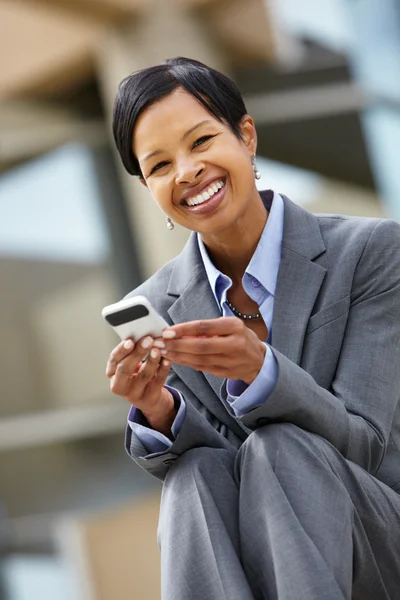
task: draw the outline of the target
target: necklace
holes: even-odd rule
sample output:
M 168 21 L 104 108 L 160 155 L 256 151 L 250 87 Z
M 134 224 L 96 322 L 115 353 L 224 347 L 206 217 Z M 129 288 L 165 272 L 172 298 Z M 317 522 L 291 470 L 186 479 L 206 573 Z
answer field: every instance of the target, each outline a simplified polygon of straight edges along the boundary
M 228 306 L 233 313 L 240 318 L 245 320 L 249 319 L 249 320 L 261 318 L 261 314 L 258 312 L 254 314 L 250 315 L 244 314 L 242 313 L 231 304 L 227 298 L 226 302 Z

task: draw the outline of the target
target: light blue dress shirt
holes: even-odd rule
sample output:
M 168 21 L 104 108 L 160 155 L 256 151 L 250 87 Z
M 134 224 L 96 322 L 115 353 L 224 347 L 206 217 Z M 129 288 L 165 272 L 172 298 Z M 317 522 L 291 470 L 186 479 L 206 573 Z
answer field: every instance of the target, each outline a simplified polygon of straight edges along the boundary
M 281 256 L 284 218 L 284 204 L 280 195 L 275 192 L 269 216 L 256 249 L 242 279 L 243 289 L 259 305 L 259 310 L 268 329 L 269 335 L 264 363 L 256 379 L 249 386 L 240 381 L 227 380 L 227 400 L 235 416 L 241 416 L 265 402 L 275 387 L 278 376 L 277 362 L 268 343 L 271 335 L 275 292 Z M 223 316 L 234 316 L 226 303 L 228 291 L 232 284 L 231 279 L 216 268 L 211 261 L 201 237 L 198 235 L 198 244 L 208 279 L 215 298 Z M 166 451 L 172 444 L 171 440 L 159 432 L 147 427 L 141 411 L 132 406 L 128 416 L 128 423 L 145 447 L 149 455 Z M 186 412 L 186 406 L 184 398 L 180 392 L 167 386 L 174 396 L 180 398 L 180 406 L 172 427 L 172 434 L 176 438 L 184 420 Z

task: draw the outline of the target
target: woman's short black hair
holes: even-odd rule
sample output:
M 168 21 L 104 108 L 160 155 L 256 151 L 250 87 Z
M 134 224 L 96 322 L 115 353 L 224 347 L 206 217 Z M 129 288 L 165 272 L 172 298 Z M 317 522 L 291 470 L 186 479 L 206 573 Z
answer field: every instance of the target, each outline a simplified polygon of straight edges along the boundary
M 236 85 L 230 78 L 198 61 L 182 57 L 168 59 L 162 64 L 137 71 L 122 80 L 119 86 L 113 110 L 113 132 L 116 145 L 126 170 L 132 175 L 142 176 L 138 161 L 132 150 L 132 141 L 134 128 L 137 118 L 143 110 L 155 102 L 167 96 L 180 86 L 194 96 L 216 119 L 227 124 L 235 135 L 240 139 L 241 135 L 239 125 L 242 118 L 247 112 L 240 92 Z

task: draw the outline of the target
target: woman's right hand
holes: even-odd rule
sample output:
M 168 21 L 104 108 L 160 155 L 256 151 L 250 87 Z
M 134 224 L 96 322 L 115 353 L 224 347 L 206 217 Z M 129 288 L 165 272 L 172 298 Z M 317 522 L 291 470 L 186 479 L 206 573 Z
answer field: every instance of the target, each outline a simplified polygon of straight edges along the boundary
M 142 412 L 152 428 L 171 438 L 171 427 L 176 415 L 173 396 L 164 386 L 166 379 L 171 367 L 171 362 L 162 357 L 159 348 L 152 347 L 154 340 L 149 335 L 135 343 L 130 339 L 123 341 L 112 350 L 107 363 L 106 374 L 110 381 L 110 388 L 113 393 L 124 398 Z M 147 359 L 143 361 L 147 353 L 149 353 Z

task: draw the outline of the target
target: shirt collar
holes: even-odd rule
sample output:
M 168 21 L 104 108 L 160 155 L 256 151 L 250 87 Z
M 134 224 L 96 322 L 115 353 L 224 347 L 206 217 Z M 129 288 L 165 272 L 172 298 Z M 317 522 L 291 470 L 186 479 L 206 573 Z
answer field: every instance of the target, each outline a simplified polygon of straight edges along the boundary
M 284 212 L 284 205 L 283 200 L 279 194 L 275 193 L 268 219 L 261 236 L 258 244 L 249 264 L 246 269 L 246 273 L 258 280 L 261 284 L 271 295 L 275 295 L 278 274 L 281 256 L 281 249 L 283 234 Z
M 271 295 L 275 295 L 277 279 L 280 264 L 281 252 L 281 247 L 283 235 L 284 213 L 284 205 L 282 197 L 275 192 L 273 198 L 271 209 L 266 223 L 255 251 L 245 272 L 258 280 L 261 284 Z M 220 290 L 231 285 L 231 279 L 219 271 L 212 262 L 208 254 L 206 247 L 199 234 L 197 234 L 198 245 L 209 282 L 217 303 L 220 305 L 221 299 L 221 295 Z

